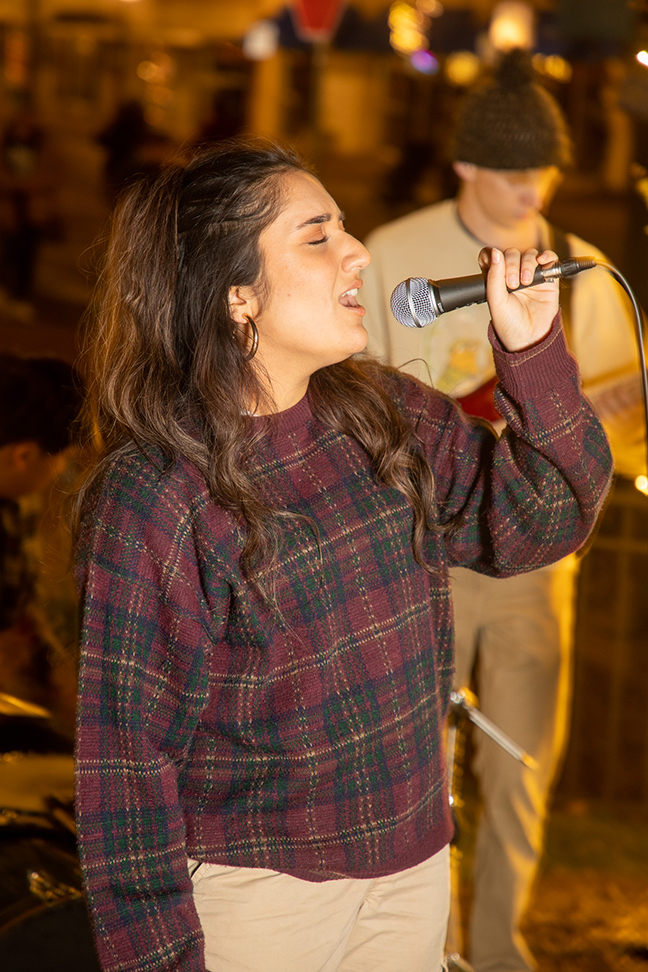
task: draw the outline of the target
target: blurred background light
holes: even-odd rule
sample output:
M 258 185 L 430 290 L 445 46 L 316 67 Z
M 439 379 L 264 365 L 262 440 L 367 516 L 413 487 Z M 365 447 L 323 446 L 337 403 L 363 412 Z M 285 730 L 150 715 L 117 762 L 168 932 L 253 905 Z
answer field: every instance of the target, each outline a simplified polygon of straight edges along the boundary
M 150 56 L 150 59 L 141 61 L 137 66 L 136 71 L 138 77 L 147 83 L 154 84 L 162 84 L 168 81 L 174 73 L 175 67 L 175 62 L 169 55 L 162 51 L 157 51 Z
M 390 43 L 393 49 L 402 54 L 410 55 L 417 51 L 427 49 L 427 30 L 429 23 L 427 16 L 403 0 L 397 0 L 390 6 L 388 21 L 390 29 Z
M 471 85 L 475 80 L 479 73 L 481 64 L 479 58 L 473 53 L 469 51 L 457 51 L 448 55 L 445 62 L 444 72 L 447 79 L 450 83 L 458 87 L 465 87 Z
M 431 51 L 425 49 L 421 49 L 413 52 L 410 56 L 409 60 L 412 67 L 419 72 L 428 75 L 433 75 L 437 73 L 439 69 L 439 61 Z
M 648 477 L 642 475 L 635 478 L 635 487 L 642 493 L 648 497 Z
M 257 61 L 263 61 L 272 58 L 277 52 L 279 44 L 279 26 L 272 20 L 260 20 L 252 24 L 243 36 L 242 47 L 244 55 L 250 60 Z
M 528 4 L 511 0 L 507 0 L 496 5 L 493 11 L 489 31 L 489 40 L 496 51 L 507 51 L 515 47 L 530 49 L 535 46 L 535 18 L 534 11 Z
M 425 15 L 432 18 L 439 18 L 444 12 L 443 4 L 438 1 L 440 0 L 416 0 L 415 5 L 418 10 Z
M 636 56 L 636 60 L 641 64 L 648 67 L 648 51 L 643 50 L 638 52 Z
M 5 30 L 4 45 L 4 77 L 7 84 L 10 88 L 22 88 L 28 81 L 28 61 L 29 57 L 27 35 L 21 27 L 7 26 Z
M 136 70 L 137 76 L 146 82 L 150 83 L 156 80 L 158 76 L 158 67 L 151 61 L 143 61 L 138 64 Z
M 545 55 L 538 53 L 533 56 L 533 66 L 537 72 L 562 83 L 567 83 L 571 80 L 572 74 L 572 68 L 569 62 L 558 55 Z

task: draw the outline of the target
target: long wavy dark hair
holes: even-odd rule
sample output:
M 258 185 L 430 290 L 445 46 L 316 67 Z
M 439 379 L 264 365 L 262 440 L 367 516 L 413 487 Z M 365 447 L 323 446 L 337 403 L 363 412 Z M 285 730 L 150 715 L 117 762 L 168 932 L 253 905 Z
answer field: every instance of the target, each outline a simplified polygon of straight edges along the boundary
M 238 142 L 197 155 L 185 167 L 171 166 L 155 179 L 135 185 L 121 198 L 113 217 L 103 272 L 98 287 L 85 355 L 88 390 L 83 421 L 91 451 L 91 468 L 77 496 L 76 523 L 99 489 L 104 472 L 114 459 L 134 446 L 145 452 L 160 450 L 169 466 L 182 456 L 199 468 L 214 500 L 247 527 L 241 567 L 264 594 L 271 592 L 272 568 L 280 552 L 283 518 L 291 513 L 270 507 L 262 496 L 248 462 L 255 445 L 249 414 L 251 401 L 259 412 L 274 410 L 242 333 L 230 314 L 230 287 L 253 286 L 262 303 L 268 293 L 258 238 L 282 211 L 287 175 L 310 170 L 296 155 L 275 145 Z M 434 523 L 434 482 L 428 463 L 418 449 L 412 432 L 386 391 L 385 369 L 373 361 L 350 360 L 318 370 L 310 379 L 309 395 L 314 414 L 326 425 L 353 437 L 366 449 L 379 481 L 404 493 L 413 508 L 413 551 L 418 562 L 428 570 L 423 551 L 424 534 Z

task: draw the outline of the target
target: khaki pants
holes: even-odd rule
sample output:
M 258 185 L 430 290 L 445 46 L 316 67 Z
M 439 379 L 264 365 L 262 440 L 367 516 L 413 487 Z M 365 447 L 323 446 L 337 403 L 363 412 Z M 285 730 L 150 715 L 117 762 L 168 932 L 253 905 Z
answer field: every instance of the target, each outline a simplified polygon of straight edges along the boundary
M 538 770 L 526 769 L 480 731 L 473 732 L 476 748 L 475 770 L 483 797 L 483 810 L 478 827 L 474 869 L 474 899 L 469 927 L 470 939 L 469 957 L 477 972 L 524 972 L 535 967 L 518 927 L 525 912 L 542 847 L 545 816 L 551 785 L 566 739 L 570 699 L 574 595 L 577 561 L 573 556 L 551 567 L 506 579 L 494 579 L 461 568 L 451 571 L 455 621 L 456 651 L 455 686 L 467 686 L 478 651 L 479 659 L 477 691 L 481 710 L 538 761 Z
M 449 859 L 448 846 L 428 860 L 403 872 L 371 880 L 345 879 L 313 883 L 270 870 L 240 868 L 189 861 L 196 906 L 205 937 L 206 968 L 211 972 L 439 972 L 443 967 L 443 954 L 449 907 Z

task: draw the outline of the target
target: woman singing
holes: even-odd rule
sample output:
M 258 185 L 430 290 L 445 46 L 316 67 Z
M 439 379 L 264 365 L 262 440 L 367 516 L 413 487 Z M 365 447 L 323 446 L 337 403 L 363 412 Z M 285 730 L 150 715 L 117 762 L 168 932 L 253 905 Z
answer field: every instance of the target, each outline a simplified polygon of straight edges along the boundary
M 451 400 L 375 361 L 355 357 L 368 340 L 358 293 L 369 253 L 345 231 L 337 204 L 298 159 L 276 147 L 237 144 L 203 155 L 129 191 L 116 210 L 90 351 L 87 423 L 101 449 L 80 498 L 79 577 L 83 601 L 83 653 L 79 705 L 77 810 L 80 849 L 101 963 L 112 972 L 432 972 L 441 968 L 448 904 L 448 845 L 452 830 L 446 789 L 443 740 L 452 668 L 452 611 L 446 571 L 454 564 L 501 576 L 538 567 L 578 548 L 593 525 L 608 485 L 612 465 L 603 432 L 579 390 L 575 363 L 564 348 L 555 283 L 508 293 L 554 255 L 492 251 L 487 277 L 501 409 L 509 426 L 499 440 L 487 425 L 465 419 Z

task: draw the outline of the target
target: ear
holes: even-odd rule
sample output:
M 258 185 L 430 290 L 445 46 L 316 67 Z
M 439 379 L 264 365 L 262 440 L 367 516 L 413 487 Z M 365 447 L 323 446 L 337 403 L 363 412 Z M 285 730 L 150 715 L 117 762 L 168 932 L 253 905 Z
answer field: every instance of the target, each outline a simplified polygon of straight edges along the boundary
M 473 182 L 476 177 L 476 170 L 477 168 L 474 164 L 460 161 L 456 161 L 451 164 L 457 176 L 464 182 Z
M 15 471 L 22 473 L 26 472 L 31 469 L 35 462 L 42 458 L 42 451 L 39 445 L 34 441 L 26 441 L 12 444 L 9 455 L 10 461 Z
M 255 319 L 259 312 L 259 302 L 252 288 L 250 287 L 231 287 L 229 291 L 229 297 L 230 313 L 233 320 L 240 324 L 246 324 L 246 317 L 249 316 Z

